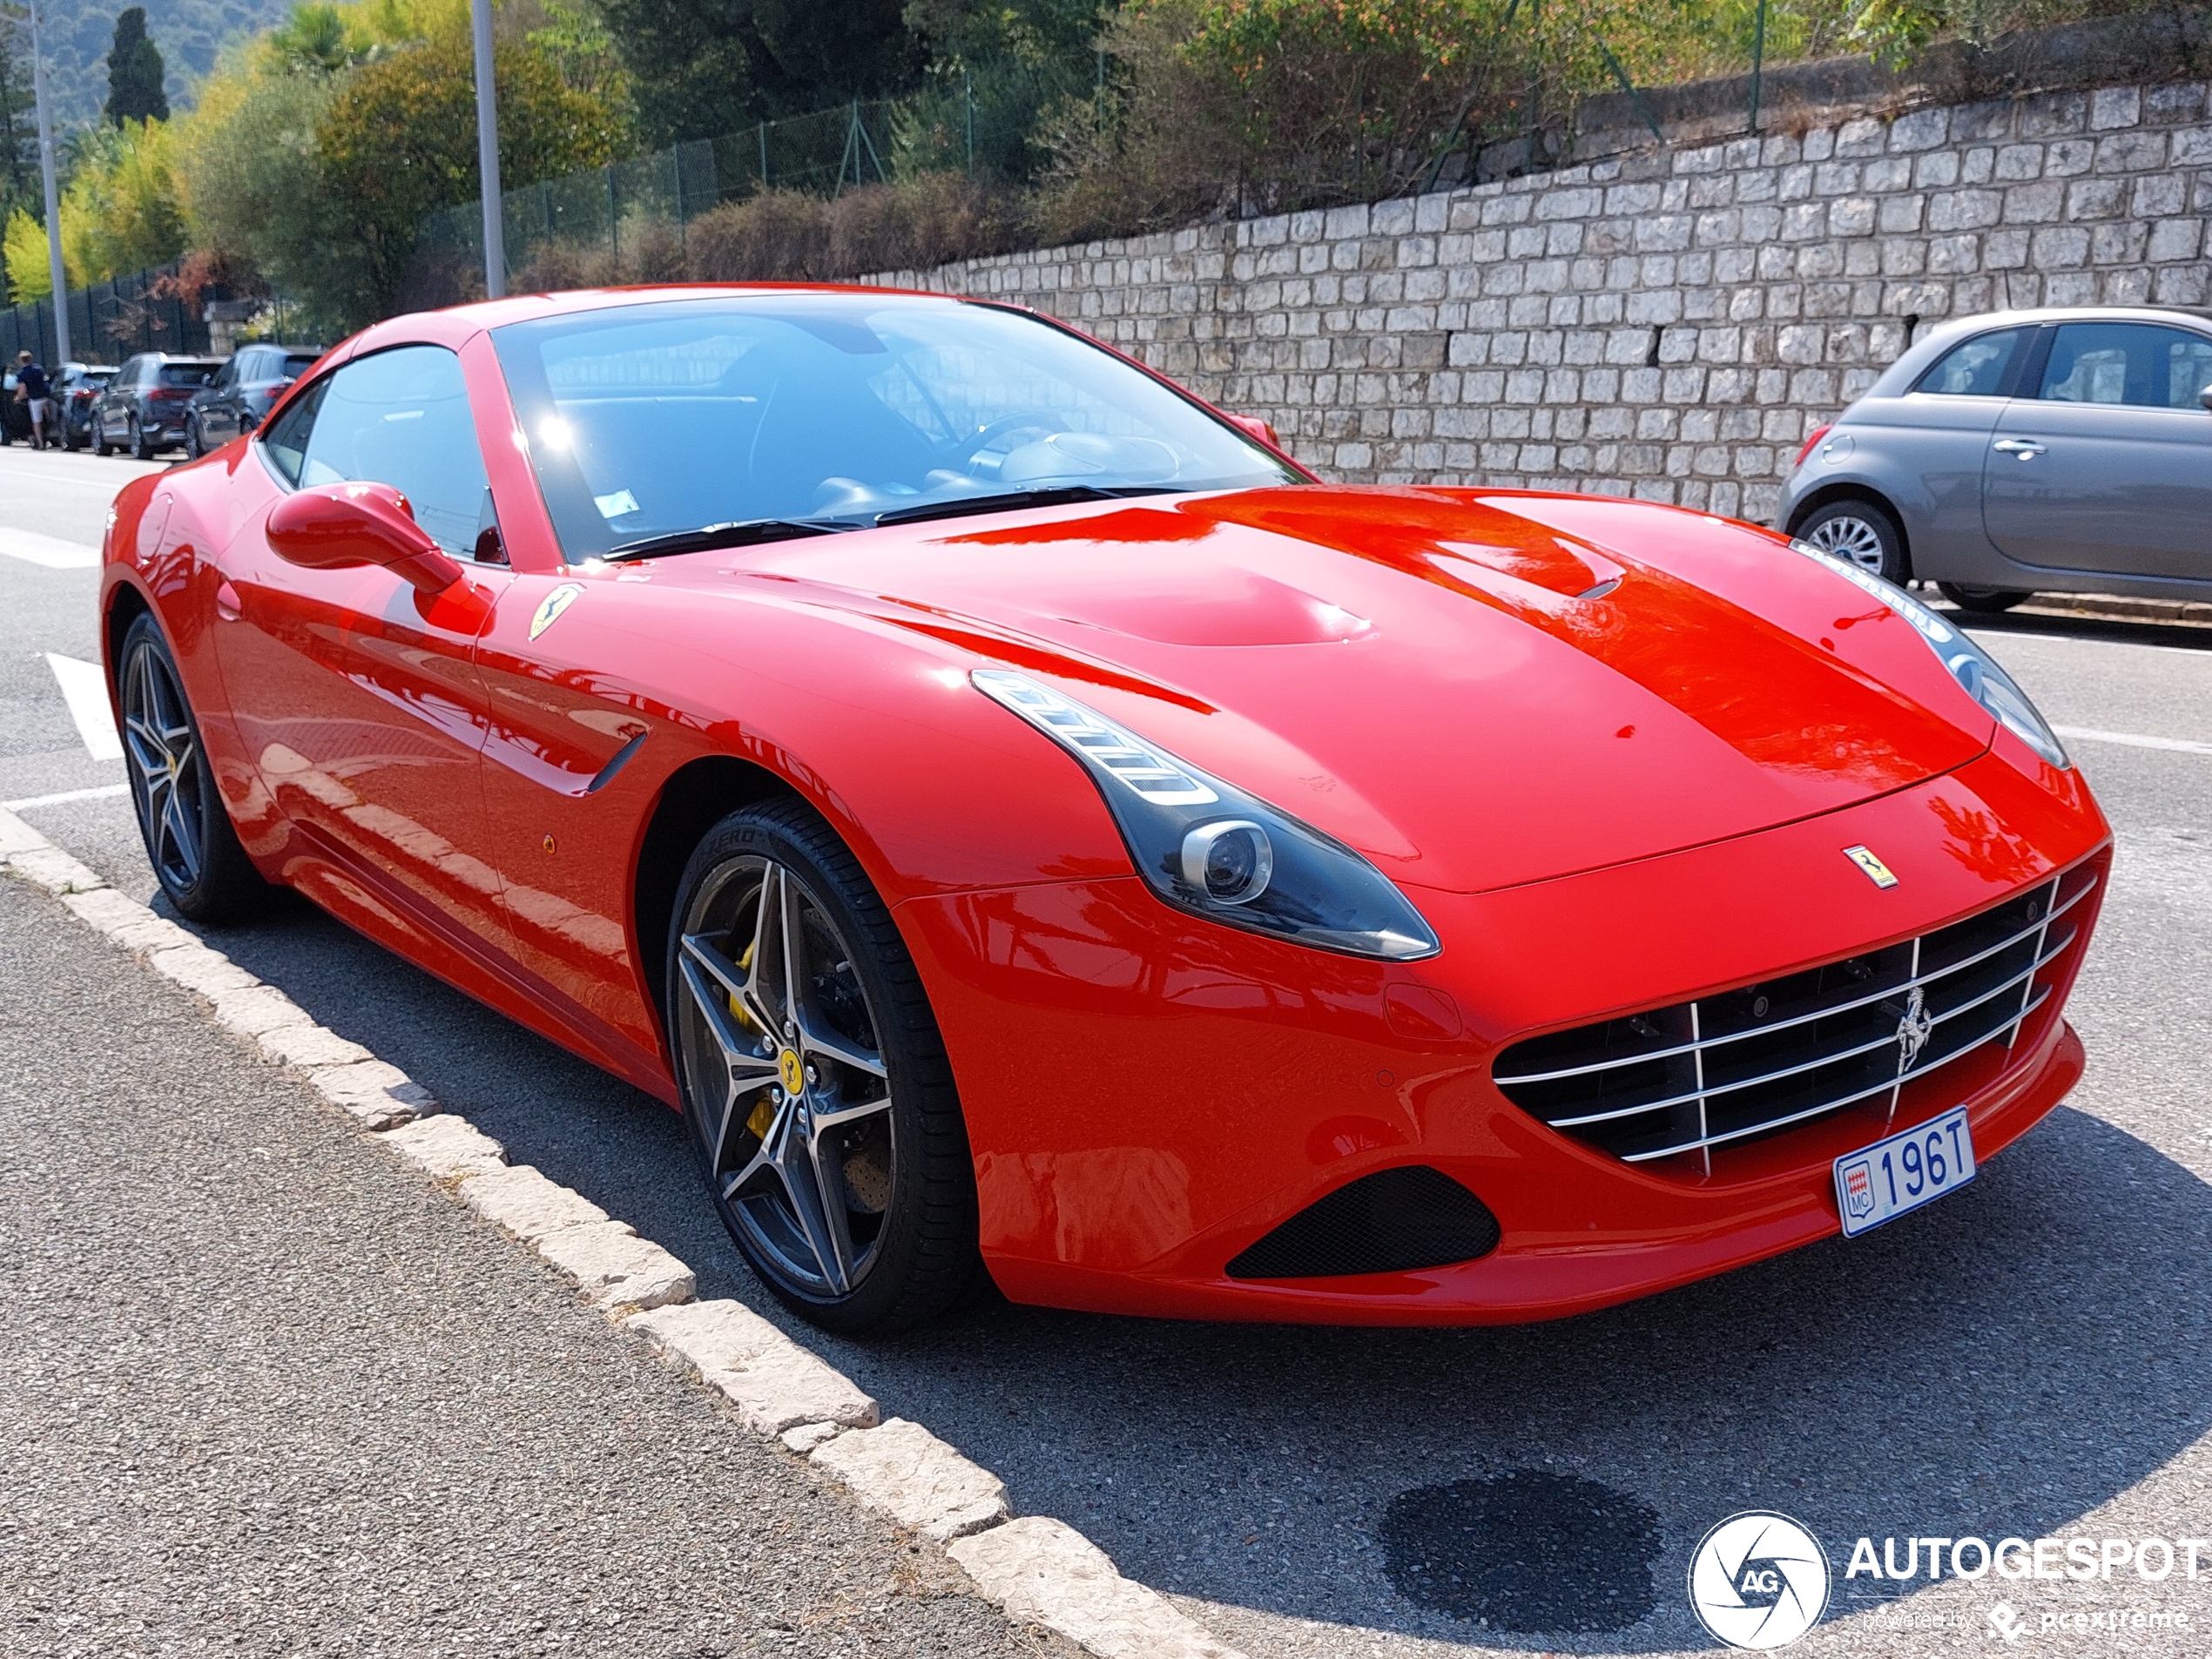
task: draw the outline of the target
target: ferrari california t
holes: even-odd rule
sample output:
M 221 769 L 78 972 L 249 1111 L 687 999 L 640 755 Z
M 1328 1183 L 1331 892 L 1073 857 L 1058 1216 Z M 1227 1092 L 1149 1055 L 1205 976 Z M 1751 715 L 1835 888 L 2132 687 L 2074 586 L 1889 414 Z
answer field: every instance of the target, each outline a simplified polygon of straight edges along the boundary
M 109 527 L 101 599 L 105 647 L 146 849 L 170 903 L 207 923 L 243 916 L 277 883 L 682 1112 L 719 1217 L 772 1291 L 833 1329 L 880 1332 L 931 1318 L 986 1273 L 1015 1301 L 1162 1316 L 1380 1323 L 1522 1321 L 1605 1305 L 1886 1221 L 1953 1191 L 2062 1098 L 2084 1063 L 2061 1010 L 2100 907 L 2109 832 L 2058 738 L 2000 667 L 1947 620 L 1844 557 L 1704 514 L 1615 499 L 1474 489 L 1330 487 L 1291 460 L 1271 435 L 1048 318 L 996 304 L 872 289 L 680 288 L 514 298 L 381 323 L 329 354 L 246 439 L 123 490 Z

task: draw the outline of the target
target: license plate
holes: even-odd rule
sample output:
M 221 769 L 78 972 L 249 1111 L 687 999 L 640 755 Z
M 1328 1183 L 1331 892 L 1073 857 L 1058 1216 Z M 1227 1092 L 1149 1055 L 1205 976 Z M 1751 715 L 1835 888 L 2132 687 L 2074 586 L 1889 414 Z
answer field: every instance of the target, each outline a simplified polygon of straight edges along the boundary
M 1969 1183 L 1977 1168 L 1965 1109 L 1958 1107 L 1911 1130 L 1895 1135 L 1835 1160 L 1833 1174 L 1844 1236 L 1854 1237 Z

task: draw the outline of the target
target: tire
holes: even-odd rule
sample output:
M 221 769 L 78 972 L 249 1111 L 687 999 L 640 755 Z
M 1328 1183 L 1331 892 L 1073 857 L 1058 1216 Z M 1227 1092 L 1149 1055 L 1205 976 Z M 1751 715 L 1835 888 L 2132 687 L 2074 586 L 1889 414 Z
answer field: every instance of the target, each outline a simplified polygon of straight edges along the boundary
M 195 418 L 189 418 L 186 424 L 185 448 L 188 459 L 198 460 L 204 456 L 206 453 L 199 421 Z
M 801 801 L 784 800 L 746 808 L 721 819 L 695 849 L 680 881 L 671 926 L 665 1015 L 690 1136 L 718 1213 L 749 1264 L 779 1299 L 810 1322 L 846 1335 L 873 1335 L 912 1326 L 940 1315 L 978 1279 L 976 1198 L 969 1147 L 948 1062 L 917 971 L 882 900 L 833 829 Z M 795 954 L 802 973 L 784 971 Z
M 91 443 L 94 454 L 98 456 L 105 458 L 111 455 L 113 451 L 106 435 L 104 417 L 96 414 L 91 422 Z
M 129 628 L 118 659 L 118 701 L 124 711 L 123 737 L 133 806 L 149 858 L 164 893 L 180 914 L 192 921 L 216 924 L 242 920 L 264 907 L 270 889 L 246 855 L 216 788 L 198 727 L 171 651 L 152 615 L 143 613 Z
M 62 428 L 61 440 L 64 451 L 73 453 L 84 448 L 84 442 L 65 421 Z
M 143 461 L 151 461 L 158 457 L 158 450 L 147 439 L 141 423 L 136 415 L 128 418 L 128 450 L 132 458 Z
M 2033 597 L 2031 591 L 1971 586 L 1940 581 L 1937 585 L 1943 596 L 1962 610 L 1977 614 L 1995 614 L 2006 611 Z
M 1885 507 L 1864 499 L 1849 498 L 1828 502 L 1801 521 L 1793 532 L 1796 537 L 1837 556 L 1846 558 L 1867 570 L 1900 586 L 1909 578 L 1904 535 L 1893 515 Z

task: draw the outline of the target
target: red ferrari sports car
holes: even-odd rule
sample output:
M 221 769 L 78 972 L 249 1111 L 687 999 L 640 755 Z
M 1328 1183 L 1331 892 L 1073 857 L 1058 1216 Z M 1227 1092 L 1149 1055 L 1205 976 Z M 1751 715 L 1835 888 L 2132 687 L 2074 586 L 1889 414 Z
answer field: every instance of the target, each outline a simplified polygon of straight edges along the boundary
M 329 354 L 249 439 L 124 490 L 109 527 L 101 599 L 106 656 L 149 857 L 178 911 L 216 922 L 280 885 L 683 1112 L 722 1220 L 773 1291 L 833 1328 L 882 1331 L 932 1316 L 985 1271 L 1015 1301 L 1163 1316 L 1381 1323 L 1522 1321 L 1612 1304 L 1882 1221 L 1951 1190 L 2053 1108 L 2083 1068 L 2061 1010 L 2100 906 L 2108 829 L 2054 733 L 1998 665 L 1940 617 L 1860 568 L 1751 526 L 1654 504 L 1474 489 L 1328 487 L 1285 456 L 1270 435 L 1052 320 L 1008 307 L 877 289 L 675 288 L 512 299 L 381 323 Z

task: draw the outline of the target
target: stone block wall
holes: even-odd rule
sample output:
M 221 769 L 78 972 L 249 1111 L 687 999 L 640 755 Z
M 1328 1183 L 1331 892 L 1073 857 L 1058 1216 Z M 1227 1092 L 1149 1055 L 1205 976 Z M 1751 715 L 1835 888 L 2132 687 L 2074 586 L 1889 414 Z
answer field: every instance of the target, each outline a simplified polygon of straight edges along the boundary
M 1770 517 L 1799 445 L 1903 351 L 1910 327 L 2011 307 L 2074 304 L 2205 306 L 2212 292 L 2204 219 L 2212 211 L 2212 112 L 2202 82 L 2054 93 L 1838 121 L 1806 131 L 1651 149 L 1573 169 L 1375 205 L 1210 224 L 1138 238 L 999 256 L 876 280 L 1034 305 L 1143 358 L 1225 408 L 1270 419 L 1298 456 L 1325 476 L 1344 481 L 1463 482 L 1631 494 L 1760 521 Z

